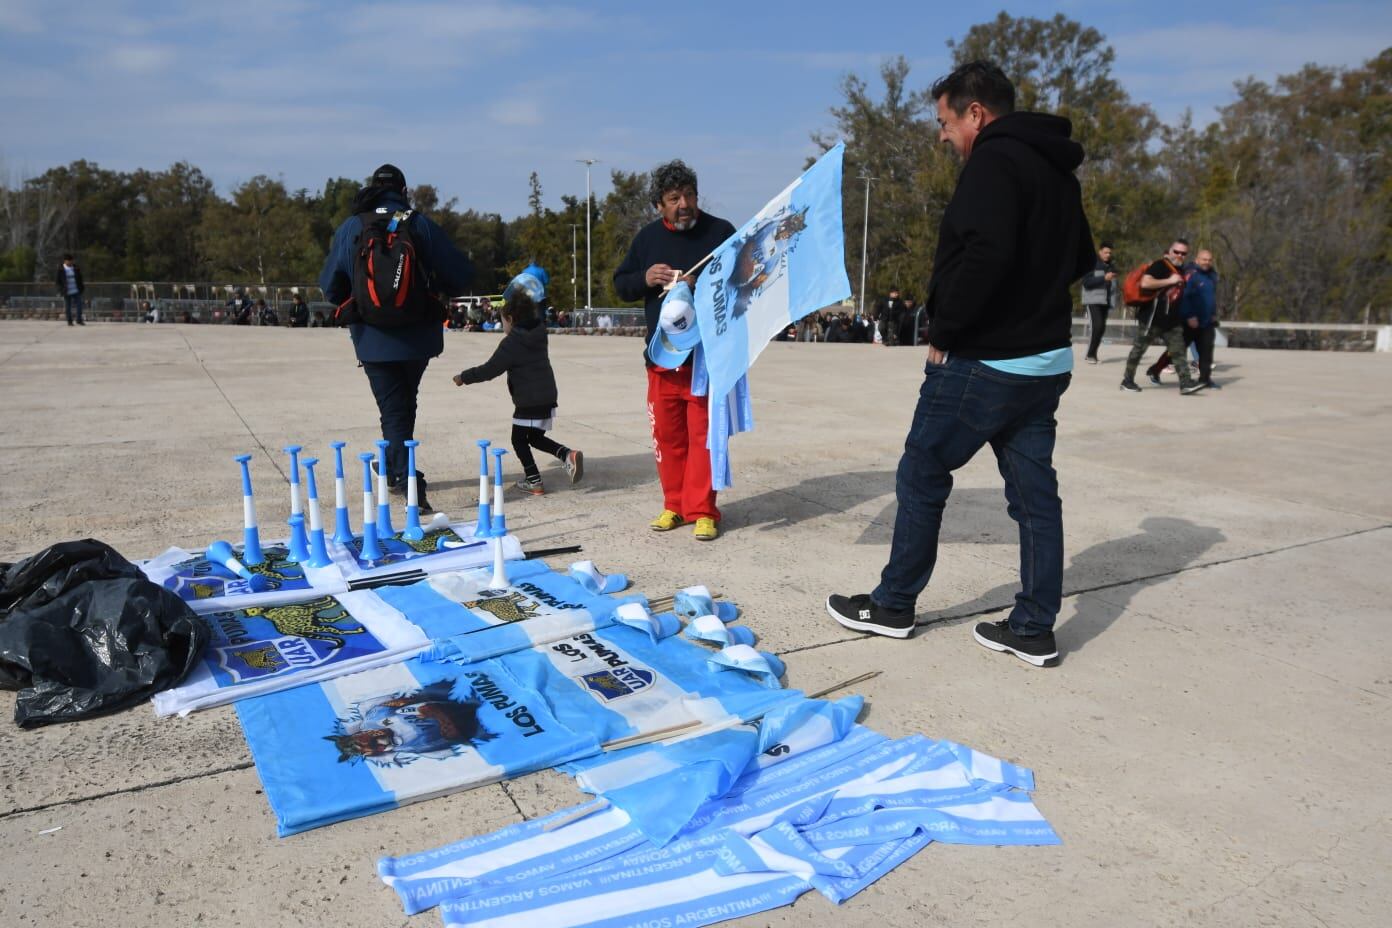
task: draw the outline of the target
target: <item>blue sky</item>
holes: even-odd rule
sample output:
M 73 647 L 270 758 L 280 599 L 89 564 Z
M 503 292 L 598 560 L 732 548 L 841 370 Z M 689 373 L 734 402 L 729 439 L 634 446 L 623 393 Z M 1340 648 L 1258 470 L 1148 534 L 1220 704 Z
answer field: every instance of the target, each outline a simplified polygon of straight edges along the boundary
M 559 207 L 561 193 L 584 194 L 585 170 L 574 159 L 593 157 L 596 193 L 607 191 L 609 169 L 640 170 L 679 156 L 699 171 L 704 206 L 738 224 L 781 189 L 814 150 L 809 133 L 832 128 L 828 108 L 839 102 L 838 83 L 848 71 L 873 79 L 883 59 L 902 53 L 912 62 L 912 86 L 923 87 L 950 66 L 945 42 L 1000 11 L 997 5 L 853 2 L 712 2 L 687 7 L 653 3 L 345 2 L 245 0 L 230 3 L 0 0 L 0 167 L 14 180 L 82 157 L 112 169 L 161 168 L 185 159 L 205 170 L 223 192 L 260 173 L 282 178 L 289 187 L 318 189 L 329 176 L 363 177 L 385 159 L 402 166 L 410 183 L 431 182 L 463 206 L 514 216 L 526 210 L 528 174 L 538 170 L 548 205 Z M 1190 106 L 1200 124 L 1214 119 L 1216 107 L 1232 100 L 1232 82 L 1250 75 L 1268 80 L 1308 63 L 1355 66 L 1392 43 L 1392 4 L 1377 1 L 1327 4 L 1065 2 L 1005 4 L 1011 15 L 1049 17 L 1056 11 L 1100 30 L 1117 51 L 1115 74 L 1135 99 L 1148 102 L 1169 122 Z

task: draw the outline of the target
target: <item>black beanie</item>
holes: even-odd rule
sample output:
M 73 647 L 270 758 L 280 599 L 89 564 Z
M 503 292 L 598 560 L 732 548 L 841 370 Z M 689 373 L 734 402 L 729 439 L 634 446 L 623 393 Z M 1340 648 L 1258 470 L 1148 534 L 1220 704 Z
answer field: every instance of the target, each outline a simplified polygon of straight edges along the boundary
M 406 182 L 403 172 L 394 165 L 388 163 L 380 166 L 373 173 L 371 180 L 372 185 L 389 187 L 404 191 L 406 187 Z

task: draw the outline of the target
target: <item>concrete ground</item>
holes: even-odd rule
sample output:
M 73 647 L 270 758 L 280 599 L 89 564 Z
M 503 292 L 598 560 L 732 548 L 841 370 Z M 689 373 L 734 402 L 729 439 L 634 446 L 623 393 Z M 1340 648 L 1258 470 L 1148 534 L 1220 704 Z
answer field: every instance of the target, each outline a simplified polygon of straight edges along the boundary
M 1062 407 L 1057 457 L 1069 540 L 1058 668 L 1039 670 L 974 644 L 971 623 L 1004 615 L 1016 588 L 1016 537 L 989 453 L 962 470 L 946 514 L 937 576 L 919 602 L 921 630 L 908 642 L 848 634 L 824 615 L 825 594 L 869 590 L 886 556 L 895 512 L 894 470 L 922 372 L 919 351 L 847 345 L 771 344 L 752 377 L 758 430 L 733 442 L 737 488 L 723 495 L 724 536 L 711 545 L 645 528 L 661 504 L 650 453 L 637 339 L 562 337 L 551 343 L 564 403 L 555 436 L 587 452 L 586 480 L 514 505 L 508 519 L 528 548 L 577 543 L 604 568 L 625 571 L 651 595 L 703 581 L 739 603 L 764 646 L 786 657 L 789 685 L 814 689 L 877 667 L 883 675 L 856 689 L 869 698 L 865 722 L 888 734 L 945 736 L 1035 768 L 1038 805 L 1064 840 L 1057 848 L 930 847 L 839 910 L 815 894 L 745 924 L 836 926 L 1384 926 L 1392 899 L 1392 800 L 1381 782 L 1392 764 L 1392 488 L 1392 356 L 1227 350 L 1219 358 L 1220 392 L 1181 399 L 1172 381 L 1138 395 L 1117 392 L 1125 346 L 1104 347 L 1101 366 L 1080 366 Z M 376 856 L 428 848 L 574 803 L 578 795 L 568 778 L 549 772 L 280 840 L 231 708 L 161 722 L 141 707 L 112 717 L 29 732 L 0 726 L 0 925 L 438 925 L 436 913 L 407 919 L 374 874 Z M 255 472 L 264 525 L 284 516 L 281 446 L 298 442 L 323 455 L 336 437 L 359 449 L 376 436 L 376 411 L 345 334 L 335 331 L 8 322 L 0 325 L 0 557 L 11 561 L 60 540 L 96 536 L 134 559 L 239 533 L 240 503 L 233 453 L 258 451 Z M 423 385 L 418 435 L 435 505 L 462 515 L 476 488 L 475 437 L 506 440 L 510 408 L 502 382 L 456 390 L 449 375 L 486 357 L 497 336 L 452 333 Z

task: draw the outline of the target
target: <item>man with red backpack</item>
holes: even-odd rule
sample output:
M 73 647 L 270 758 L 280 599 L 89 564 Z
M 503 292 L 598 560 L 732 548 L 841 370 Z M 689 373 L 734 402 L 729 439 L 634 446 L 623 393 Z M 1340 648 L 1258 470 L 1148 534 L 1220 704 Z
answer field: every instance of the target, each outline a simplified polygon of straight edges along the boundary
M 395 165 L 383 164 L 354 198 L 353 214 L 337 228 L 318 282 L 328 300 L 340 305 L 334 317 L 338 325 L 348 325 L 357 358 L 367 376 L 379 410 L 382 438 L 390 442 L 386 455 L 388 484 L 396 494 L 405 494 L 407 485 L 407 452 L 403 442 L 414 437 L 418 389 L 429 360 L 443 352 L 444 297 L 462 295 L 473 278 L 473 266 L 435 223 L 410 207 L 404 175 Z M 417 472 L 418 502 L 421 509 L 430 510 L 423 473 Z
M 1183 292 L 1184 277 L 1180 270 L 1189 254 L 1189 242 L 1177 238 L 1164 256 L 1142 269 L 1137 269 L 1127 276 L 1123 289 L 1128 304 L 1137 308 L 1137 330 L 1119 389 L 1129 392 L 1142 392 L 1134 379 L 1139 363 L 1147 348 L 1156 341 L 1162 342 L 1174 357 L 1184 357 L 1184 344 L 1180 328 L 1182 324 L 1180 305 Z M 1192 395 L 1203 389 L 1204 385 L 1192 379 L 1187 365 L 1178 365 L 1181 395 Z

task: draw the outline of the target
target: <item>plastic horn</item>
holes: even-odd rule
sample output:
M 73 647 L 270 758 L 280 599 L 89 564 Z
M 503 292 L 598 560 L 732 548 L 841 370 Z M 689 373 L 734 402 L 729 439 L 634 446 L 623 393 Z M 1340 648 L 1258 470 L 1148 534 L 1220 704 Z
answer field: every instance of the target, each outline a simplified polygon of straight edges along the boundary
M 490 533 L 493 547 L 493 574 L 490 580 L 490 589 L 506 589 L 509 585 L 503 553 L 503 548 L 506 529 L 503 501 L 504 490 L 502 457 L 507 453 L 506 449 L 492 449 L 495 460 L 494 500 Z
M 479 504 L 478 520 L 476 524 L 475 537 L 488 537 L 491 527 L 491 515 L 488 450 L 490 444 L 490 440 L 476 440 L 480 453 Z
M 210 543 L 205 556 L 210 560 L 221 564 L 246 581 L 252 592 L 265 592 L 269 583 L 263 575 L 253 573 L 249 568 L 236 558 L 231 547 L 227 542 L 219 540 Z
M 300 493 L 299 466 L 298 456 L 303 447 L 292 445 L 281 449 L 290 456 L 291 470 L 289 480 L 290 485 L 291 515 L 302 515 L 303 511 Z
M 303 563 L 308 561 L 310 557 L 307 544 L 304 514 L 291 515 L 287 520 L 290 531 L 289 544 L 290 551 L 285 560 L 291 563 Z
M 308 562 L 309 566 L 318 568 L 330 566 L 331 560 L 327 551 L 323 526 L 321 521 L 316 479 L 314 467 L 319 461 L 315 458 L 306 458 L 303 462 L 306 476 L 307 496 L 307 509 L 311 556 Z
M 301 563 L 309 560 L 308 541 L 305 528 L 305 522 L 301 500 L 299 472 L 299 455 L 302 446 L 293 445 L 282 448 L 290 457 L 290 516 L 287 522 L 290 528 L 290 555 L 288 559 L 292 562 Z
M 244 537 L 243 558 L 244 564 L 255 565 L 265 562 L 265 558 L 261 548 L 254 499 L 249 471 L 250 453 L 233 458 L 241 465 L 244 512 Z
M 387 467 L 386 455 L 390 442 L 383 439 L 375 442 L 378 448 L 377 463 L 377 518 L 379 537 L 387 538 L 396 534 L 392 526 L 390 515 L 390 505 L 388 496 Z
M 361 553 L 362 558 L 369 561 L 382 560 L 383 552 L 379 543 L 374 513 L 374 498 L 372 484 L 372 462 L 374 455 L 369 452 L 362 452 L 359 456 L 363 466 L 363 529 Z
M 491 452 L 495 459 L 495 467 L 494 496 L 489 535 L 493 537 L 501 537 L 507 534 L 504 510 L 504 485 L 502 457 L 507 453 L 507 449 L 493 449 Z
M 402 532 L 401 538 L 419 542 L 425 535 L 420 524 L 419 513 L 415 450 L 419 444 L 418 440 L 410 439 L 403 442 L 408 452 L 406 526 Z
M 504 540 L 503 536 L 495 536 L 490 539 L 492 545 L 493 561 L 493 573 L 489 583 L 489 588 L 493 590 L 502 590 L 507 588 L 509 584 L 503 553 Z
M 349 517 L 342 450 L 347 444 L 342 441 L 335 441 L 331 443 L 335 455 L 335 527 L 333 539 L 340 544 L 352 543 L 353 537 Z

